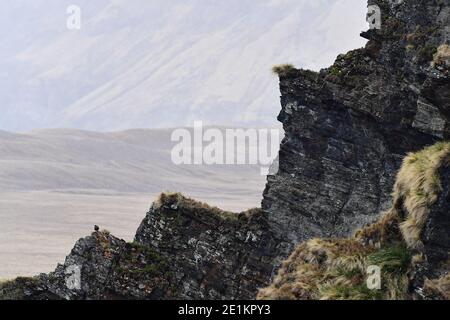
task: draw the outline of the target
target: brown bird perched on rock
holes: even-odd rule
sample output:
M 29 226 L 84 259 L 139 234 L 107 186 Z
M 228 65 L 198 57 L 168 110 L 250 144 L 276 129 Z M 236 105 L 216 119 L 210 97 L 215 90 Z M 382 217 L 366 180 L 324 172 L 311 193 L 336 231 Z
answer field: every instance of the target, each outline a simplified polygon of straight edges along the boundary
M 95 225 L 94 228 L 94 229 L 97 233 L 100 229 L 99 226 Z

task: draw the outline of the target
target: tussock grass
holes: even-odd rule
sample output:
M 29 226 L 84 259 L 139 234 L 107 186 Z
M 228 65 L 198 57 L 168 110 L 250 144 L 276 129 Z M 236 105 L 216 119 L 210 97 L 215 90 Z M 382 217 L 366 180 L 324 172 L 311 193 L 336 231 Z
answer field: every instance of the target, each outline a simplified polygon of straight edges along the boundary
M 376 265 L 381 267 L 383 271 L 390 273 L 396 273 L 403 274 L 407 272 L 411 262 L 412 256 L 410 251 L 403 245 L 400 244 L 389 247 L 381 249 L 377 251 L 372 254 L 367 258 L 368 262 L 372 265 Z
M 425 293 L 439 296 L 443 299 L 448 300 L 450 300 L 450 274 L 448 274 L 438 279 L 432 280 L 426 280 L 425 283 L 424 289 Z
M 393 199 L 393 205 L 391 209 L 383 215 L 379 221 L 361 230 L 357 230 L 356 237 L 363 241 L 370 241 L 379 245 L 383 245 L 397 241 L 405 241 L 408 246 L 412 249 L 420 250 L 422 243 L 420 239 L 424 226 L 428 218 L 431 206 L 436 202 L 442 189 L 441 183 L 438 172 L 441 167 L 450 163 L 450 142 L 440 142 L 419 152 L 410 154 L 404 159 L 403 164 L 398 174 L 392 195 Z
M 257 299 L 294 300 L 300 299 L 331 300 L 378 300 L 403 299 L 407 298 L 408 280 L 407 274 L 409 269 L 411 255 L 406 247 L 394 246 L 381 249 L 365 245 L 353 239 L 332 239 L 328 240 L 314 239 L 301 245 L 294 253 L 282 266 L 278 275 L 270 287 L 260 290 Z M 366 284 L 368 268 L 372 264 L 380 267 L 382 271 L 382 290 L 370 290 Z
M 260 290 L 258 295 L 258 299 L 278 299 L 282 300 L 289 299 L 293 300 L 298 299 L 328 299 L 339 296 L 342 288 L 348 288 L 351 292 L 351 288 L 356 286 L 358 282 L 361 282 L 365 271 L 365 257 L 375 249 L 362 245 L 361 243 L 352 239 L 332 239 L 328 240 L 318 239 L 313 239 L 304 243 L 297 248 L 288 260 L 283 263 L 278 275 L 270 287 Z
M 0 288 L 1 290 L 2 286 L 4 286 L 8 284 L 11 280 L 12 279 L 8 279 L 0 278 Z
M 282 265 L 272 285 L 259 291 L 258 299 L 307 299 L 340 300 L 371 300 L 375 299 L 392 300 L 409 299 L 409 276 L 416 263 L 420 263 L 422 257 L 420 253 L 422 232 L 430 212 L 430 208 L 437 200 L 442 189 L 438 173 L 441 167 L 450 163 L 450 143 L 442 142 L 406 157 L 398 174 L 393 194 L 393 206 L 375 223 L 360 230 L 350 239 L 314 239 L 301 244 Z M 379 266 L 382 274 L 382 290 L 369 290 L 366 283 L 368 266 Z M 440 291 L 450 296 L 450 275 L 441 279 L 427 282 L 428 290 Z
M 400 233 L 400 229 L 399 227 L 402 220 L 398 208 L 393 208 L 383 214 L 381 218 L 376 222 L 362 229 L 356 231 L 355 236 L 356 239 L 367 244 L 372 244 L 378 247 L 391 243 L 395 242 L 402 241 L 402 237 Z
M 448 164 L 450 156 L 450 143 L 441 142 L 427 148 L 420 152 L 408 155 L 404 160 L 402 168 L 398 173 L 393 195 L 394 203 L 394 207 L 400 207 L 402 204 L 407 213 L 406 219 L 400 224 L 401 232 L 405 241 L 410 248 L 419 249 L 422 245 L 420 238 L 425 224 L 428 218 L 430 212 L 430 208 L 437 200 L 442 189 L 438 171 L 441 166 Z
M 280 64 L 282 65 L 277 65 L 272 67 L 272 72 L 277 75 L 280 76 L 285 76 L 295 72 L 296 70 L 296 68 L 291 64 Z
M 362 284 L 348 286 L 344 285 L 336 285 L 324 286 L 321 290 L 321 299 L 324 300 L 381 300 L 382 296 L 379 291 L 369 290 L 366 285 Z
M 18 300 L 23 298 L 24 289 L 30 288 L 37 285 L 39 281 L 37 277 L 19 277 L 12 280 L 2 280 L 0 283 L 0 300 Z

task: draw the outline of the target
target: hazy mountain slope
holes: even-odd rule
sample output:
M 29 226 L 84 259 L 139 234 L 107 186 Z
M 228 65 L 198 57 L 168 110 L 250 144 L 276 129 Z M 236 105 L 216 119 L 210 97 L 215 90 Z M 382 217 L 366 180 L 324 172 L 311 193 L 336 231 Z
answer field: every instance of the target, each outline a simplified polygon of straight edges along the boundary
M 140 127 L 161 127 L 191 125 L 193 120 L 202 119 L 208 123 L 230 124 L 234 125 L 273 124 L 278 111 L 277 79 L 270 72 L 271 65 L 287 62 L 314 69 L 329 65 L 338 53 L 363 45 L 363 40 L 349 30 L 363 30 L 365 23 L 362 13 L 366 5 L 358 0 L 259 0 L 204 1 L 200 0 L 176 1 L 142 1 L 134 0 L 94 1 L 81 0 L 76 3 L 82 10 L 82 28 L 79 32 L 66 30 L 66 7 L 72 2 L 51 0 L 21 1 L 7 0 L 1 3 L 0 35 L 3 39 L 0 50 L 0 103 L 3 113 L 0 122 L 0 127 L 16 131 L 39 127 L 74 127 L 98 130 L 112 130 Z
M 264 177 L 260 175 L 260 167 L 253 166 L 177 166 L 172 163 L 170 153 L 172 148 L 176 143 L 170 140 L 172 130 L 134 130 L 110 133 L 100 133 L 72 130 L 41 130 L 26 134 L 0 133 L 0 191 L 79 190 L 107 190 L 115 192 L 160 192 L 166 190 L 189 192 L 198 194 L 219 191 L 224 194 L 231 193 L 242 193 L 242 196 L 259 195 L 264 185 Z

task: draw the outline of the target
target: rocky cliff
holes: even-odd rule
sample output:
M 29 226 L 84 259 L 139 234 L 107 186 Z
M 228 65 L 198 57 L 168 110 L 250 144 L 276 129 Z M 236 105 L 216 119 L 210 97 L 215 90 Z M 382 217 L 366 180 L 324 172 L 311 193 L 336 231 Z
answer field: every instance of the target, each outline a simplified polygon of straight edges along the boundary
M 390 206 L 390 195 L 396 174 L 406 153 L 419 150 L 435 141 L 448 138 L 450 133 L 450 81 L 448 71 L 448 46 L 450 18 L 449 1 L 415 1 L 409 0 L 395 6 L 392 1 L 369 1 L 369 5 L 378 5 L 381 11 L 381 29 L 363 32 L 362 36 L 369 40 L 365 48 L 339 56 L 333 66 L 318 73 L 288 68 L 278 69 L 281 78 L 282 110 L 278 119 L 283 123 L 286 134 L 281 146 L 279 173 L 274 176 L 269 176 L 267 188 L 264 194 L 263 210 L 268 213 L 269 222 L 276 234 L 285 244 L 285 253 L 289 253 L 295 244 L 312 237 L 346 236 L 355 229 L 377 218 L 379 213 Z M 438 50 L 447 52 L 445 61 L 433 62 Z
M 258 289 L 267 284 L 273 271 L 272 257 L 276 254 L 276 243 L 272 236 L 263 213 L 259 208 L 238 214 L 220 210 L 184 197 L 179 194 L 162 194 L 154 204 L 137 231 L 134 242 L 128 243 L 113 236 L 106 231 L 97 231 L 90 236 L 79 240 L 63 265 L 58 266 L 55 272 L 30 279 L 21 279 L 3 284 L 0 288 L 0 297 L 8 298 L 41 299 L 207 299 L 239 298 L 253 299 Z
M 406 155 L 442 140 L 448 139 L 450 134 L 449 23 L 450 11 L 449 0 L 410 0 L 400 1 L 370 0 L 368 5 L 377 5 L 381 15 L 381 29 L 363 32 L 362 36 L 369 40 L 366 47 L 340 56 L 333 66 L 318 73 L 293 68 L 289 66 L 279 67 L 282 110 L 278 119 L 283 123 L 286 134 L 281 146 L 278 174 L 269 177 L 261 208 L 238 214 L 221 211 L 176 194 L 165 194 L 154 204 L 139 228 L 133 243 L 127 243 L 105 232 L 96 232 L 77 243 L 64 264 L 59 266 L 54 273 L 29 279 L 22 278 L 0 285 L 0 297 L 26 299 L 249 299 L 254 298 L 259 288 L 267 286 L 283 260 L 302 242 L 311 238 L 346 237 L 359 228 L 378 220 L 381 212 L 390 208 L 393 200 L 397 215 L 389 215 L 393 220 L 376 228 L 367 227 L 359 239 L 321 240 L 304 243 L 282 267 L 279 276 L 268 290 L 260 293 L 261 298 L 319 298 L 313 282 L 309 291 L 278 290 L 285 283 L 291 261 L 296 261 L 294 266 L 306 264 L 305 273 L 311 281 L 319 279 L 327 269 L 322 263 L 356 254 L 380 261 L 385 255 L 400 257 L 401 272 L 391 283 L 407 283 L 392 295 L 372 296 L 365 291 L 352 295 L 345 290 L 329 291 L 327 298 L 380 298 L 439 297 L 437 293 L 426 295 L 425 290 L 436 292 L 448 285 L 445 275 L 447 271 L 438 266 L 446 257 L 448 247 L 448 192 L 439 193 L 420 231 L 420 239 L 424 246 L 414 247 L 401 231 L 392 232 L 394 240 L 385 242 L 379 240 L 380 235 L 392 234 L 383 230 L 386 225 L 396 229 L 396 223 L 407 222 L 407 212 L 400 210 L 406 197 L 392 198 L 391 194 L 397 174 Z M 415 264 L 414 275 L 405 280 L 410 265 L 410 255 L 425 257 L 422 264 Z M 442 166 L 440 176 L 443 190 L 448 190 L 448 170 Z M 320 273 L 309 271 L 322 268 Z M 315 258 L 322 262 L 314 265 Z

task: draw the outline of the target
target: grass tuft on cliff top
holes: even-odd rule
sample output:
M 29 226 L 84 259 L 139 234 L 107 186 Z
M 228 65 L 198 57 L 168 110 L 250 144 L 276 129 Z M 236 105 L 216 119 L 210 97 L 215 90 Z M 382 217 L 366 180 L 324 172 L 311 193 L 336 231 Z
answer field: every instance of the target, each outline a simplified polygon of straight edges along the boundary
M 437 66 L 441 66 L 450 67 L 450 46 L 447 44 L 442 44 L 437 48 L 437 52 L 434 54 L 433 59 L 432 65 L 433 67 Z
M 291 64 L 282 64 L 280 65 L 276 65 L 272 67 L 272 72 L 277 75 L 280 76 L 285 76 L 294 73 L 297 69 Z

